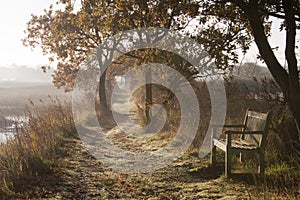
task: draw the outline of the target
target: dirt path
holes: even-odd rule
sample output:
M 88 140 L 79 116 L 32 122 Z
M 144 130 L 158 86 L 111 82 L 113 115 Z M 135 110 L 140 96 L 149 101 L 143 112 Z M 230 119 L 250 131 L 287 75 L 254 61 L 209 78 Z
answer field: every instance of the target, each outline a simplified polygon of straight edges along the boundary
M 223 199 L 263 199 L 263 193 L 257 193 L 255 186 L 251 186 L 243 183 L 230 180 L 224 180 L 221 175 L 222 169 L 214 170 L 207 167 L 208 163 L 208 158 L 204 159 L 200 159 L 196 156 L 186 155 L 170 165 L 152 173 L 144 174 L 129 174 L 119 173 L 108 168 L 104 167 L 102 163 L 91 156 L 82 144 L 80 140 L 72 139 L 68 139 L 65 143 L 62 149 L 63 157 L 59 159 L 58 169 L 55 173 L 57 178 L 55 181 L 44 180 L 43 184 L 36 187 L 32 190 L 27 191 L 28 197 L 36 199 Z M 119 142 L 126 138 L 118 137 Z M 109 137 L 114 138 L 116 134 Z

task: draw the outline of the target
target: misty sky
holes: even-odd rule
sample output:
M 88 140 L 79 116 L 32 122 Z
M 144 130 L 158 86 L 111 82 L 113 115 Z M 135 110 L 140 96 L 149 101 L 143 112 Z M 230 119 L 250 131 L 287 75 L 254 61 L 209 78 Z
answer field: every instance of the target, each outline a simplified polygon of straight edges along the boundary
M 37 49 L 32 50 L 23 46 L 21 40 L 24 36 L 23 32 L 26 28 L 26 22 L 29 21 L 31 13 L 39 14 L 43 13 L 43 9 L 48 8 L 50 4 L 54 4 L 55 0 L 9 0 L 7 1 L 2 1 L 0 8 L 0 23 L 1 27 L 0 38 L 0 66 L 10 65 L 14 63 L 18 65 L 27 65 L 34 66 L 40 64 L 44 64 L 48 63 L 47 57 L 42 55 L 41 51 Z
M 22 45 L 21 39 L 25 36 L 23 32 L 26 28 L 26 22 L 29 20 L 32 13 L 37 14 L 43 13 L 43 9 L 48 8 L 50 4 L 54 4 L 56 0 L 10 0 L 8 1 L 3 1 L 0 7 L 0 23 L 1 27 L 0 36 L 0 66 L 7 66 L 12 64 L 32 66 L 36 66 L 42 64 L 48 64 L 47 56 L 43 56 L 40 49 L 35 49 L 32 52 L 31 49 Z M 271 38 L 273 47 L 280 46 L 279 53 L 278 55 L 280 59 L 284 58 L 283 52 L 284 52 L 283 46 L 285 38 L 284 34 L 273 34 L 275 35 Z M 256 48 L 255 45 L 243 60 L 245 62 L 255 61 L 256 57 Z

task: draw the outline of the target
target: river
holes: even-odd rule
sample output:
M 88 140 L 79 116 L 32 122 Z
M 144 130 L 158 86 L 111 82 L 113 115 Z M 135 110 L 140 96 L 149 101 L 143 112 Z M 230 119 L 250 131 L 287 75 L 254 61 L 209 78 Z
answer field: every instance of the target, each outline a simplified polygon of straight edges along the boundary
M 14 134 L 16 130 L 16 126 L 24 126 L 24 124 L 28 123 L 28 117 L 24 116 L 7 116 L 6 118 L 5 116 L 5 121 L 0 123 L 0 143 L 6 143 L 9 139 L 13 138 Z

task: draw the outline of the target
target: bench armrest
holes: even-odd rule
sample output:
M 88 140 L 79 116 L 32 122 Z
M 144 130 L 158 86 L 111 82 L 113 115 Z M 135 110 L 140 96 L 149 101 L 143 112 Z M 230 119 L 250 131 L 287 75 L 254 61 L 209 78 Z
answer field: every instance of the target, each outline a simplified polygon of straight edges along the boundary
M 235 125 L 225 125 L 222 127 L 227 128 L 245 128 L 245 125 L 243 124 L 237 124 Z
M 232 125 L 228 124 L 222 125 L 213 124 L 212 127 L 212 134 L 211 139 L 212 139 L 216 138 L 217 132 L 218 129 L 227 128 L 243 128 L 247 127 L 243 124 L 236 124 Z M 241 132 L 240 130 L 239 132 Z
M 234 131 L 228 130 L 230 131 L 225 131 L 225 134 L 263 134 L 266 132 L 262 131 Z
M 232 125 L 228 124 L 221 125 L 213 124 L 212 127 L 215 128 L 245 128 L 245 125 L 243 124 L 236 124 Z

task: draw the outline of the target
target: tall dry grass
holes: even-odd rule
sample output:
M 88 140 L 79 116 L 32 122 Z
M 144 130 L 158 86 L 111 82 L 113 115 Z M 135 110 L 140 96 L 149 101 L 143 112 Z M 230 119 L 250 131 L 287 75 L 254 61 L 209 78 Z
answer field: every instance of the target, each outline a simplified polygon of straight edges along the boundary
M 51 174 L 56 163 L 59 153 L 59 148 L 63 142 L 65 137 L 72 137 L 76 132 L 74 127 L 71 109 L 71 104 L 66 102 L 62 103 L 57 99 L 49 97 L 51 103 L 38 108 L 32 100 L 27 106 L 27 113 L 26 115 L 29 119 L 29 123 L 21 127 L 16 125 L 15 135 L 13 139 L 8 140 L 6 144 L 0 144 L 0 195 L 4 194 L 17 192 L 22 183 L 30 181 Z M 41 99 L 39 103 L 44 103 Z

